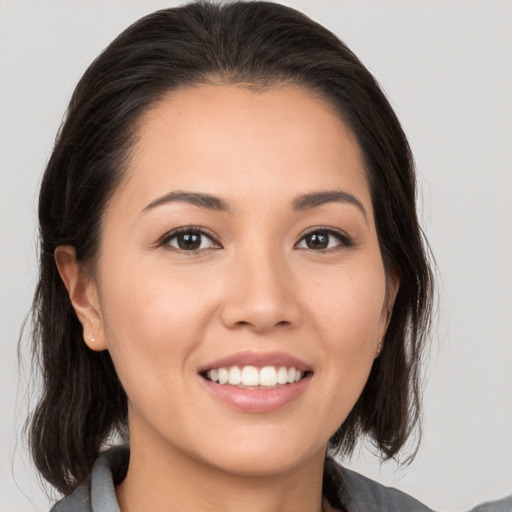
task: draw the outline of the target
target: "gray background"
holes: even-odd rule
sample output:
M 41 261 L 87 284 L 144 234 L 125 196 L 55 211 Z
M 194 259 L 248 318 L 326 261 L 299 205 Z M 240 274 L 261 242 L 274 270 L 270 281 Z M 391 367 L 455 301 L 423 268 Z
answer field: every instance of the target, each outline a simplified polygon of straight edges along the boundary
M 512 168 L 512 2 L 508 0 L 359 0 L 298 0 L 285 2 L 302 10 L 337 33 L 353 49 L 383 85 L 407 132 L 417 161 L 422 196 L 420 211 L 440 272 L 440 306 L 432 353 L 427 373 L 423 445 L 415 461 L 403 470 L 390 463 L 381 468 L 376 458 L 363 451 L 350 464 L 358 470 L 389 485 L 397 486 L 440 510 L 463 510 L 478 502 L 512 492 L 512 328 Z M 142 15 L 177 2 L 149 0 L 129 1 L 52 1 L 0 0 L 0 410 L 0 512 L 47 511 L 48 501 L 41 492 L 20 435 L 27 404 L 26 370 L 17 375 L 16 346 L 20 325 L 29 308 L 35 279 L 35 206 L 38 183 L 71 92 L 86 66 L 123 28 Z

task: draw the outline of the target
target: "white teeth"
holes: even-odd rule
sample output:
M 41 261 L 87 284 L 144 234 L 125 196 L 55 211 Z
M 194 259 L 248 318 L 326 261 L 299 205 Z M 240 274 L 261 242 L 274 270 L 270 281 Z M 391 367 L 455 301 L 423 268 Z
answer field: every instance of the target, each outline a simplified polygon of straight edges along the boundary
M 226 384 L 228 381 L 229 376 L 228 371 L 224 368 L 219 368 L 218 371 L 219 383 L 222 384 Z
M 242 371 L 241 376 L 242 384 L 246 386 L 259 386 L 259 373 L 257 368 L 252 366 L 245 366 Z
M 207 379 L 220 384 L 228 384 L 236 386 L 259 387 L 272 387 L 278 385 L 290 384 L 298 381 L 303 377 L 304 373 L 292 367 L 288 368 L 283 366 L 277 368 L 273 366 L 266 366 L 260 369 L 253 366 L 245 366 L 241 368 L 237 366 L 233 366 L 229 368 L 222 367 L 208 370 L 206 374 Z
M 230 385 L 236 385 L 241 384 L 242 380 L 241 373 L 240 369 L 237 367 L 231 367 L 229 371 L 229 374 L 228 381 Z
M 288 381 L 287 375 L 288 377 L 288 371 L 286 367 L 280 367 L 277 373 L 277 383 L 280 384 L 286 384 Z
M 259 381 L 260 385 L 268 387 L 277 385 L 277 373 L 275 367 L 271 366 L 267 366 L 260 369 Z

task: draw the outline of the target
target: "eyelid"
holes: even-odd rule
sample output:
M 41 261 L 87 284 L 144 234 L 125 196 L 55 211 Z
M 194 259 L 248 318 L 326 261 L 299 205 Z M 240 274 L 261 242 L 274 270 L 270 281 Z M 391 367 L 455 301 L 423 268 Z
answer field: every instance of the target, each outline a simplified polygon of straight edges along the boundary
M 169 241 L 178 235 L 184 233 L 192 232 L 196 232 L 208 238 L 216 245 L 215 249 L 223 247 L 218 241 L 216 236 L 210 231 L 203 227 L 194 225 L 188 225 L 186 226 L 181 226 L 177 228 L 171 230 L 164 234 L 158 241 L 156 245 L 158 247 L 163 246 L 167 246 L 170 250 L 174 250 L 178 252 L 193 254 L 206 250 L 207 249 L 193 250 L 188 250 L 188 251 L 177 249 L 169 245 Z
M 355 246 L 355 241 L 345 231 L 338 228 L 327 226 L 315 226 L 308 229 L 303 233 L 301 235 L 298 241 L 295 245 L 295 247 L 305 239 L 309 235 L 318 232 L 323 232 L 328 234 L 333 235 L 338 238 L 340 242 L 339 246 L 333 248 L 327 249 L 321 249 L 315 250 L 307 248 L 304 250 L 310 250 L 316 252 L 327 252 L 336 251 L 341 249 L 348 248 Z
M 167 246 L 171 250 L 191 254 L 198 253 L 207 249 L 204 249 L 183 251 L 175 248 L 169 245 L 169 241 L 180 234 L 194 231 L 210 239 L 219 249 L 223 247 L 218 241 L 216 236 L 209 230 L 203 227 L 194 225 L 189 225 L 176 228 L 169 231 L 162 236 L 155 245 L 156 247 Z M 323 226 L 321 225 L 312 227 L 303 232 L 294 247 L 301 243 L 307 236 L 316 232 L 323 232 L 338 238 L 341 247 L 336 247 L 328 249 L 322 249 L 314 250 L 314 252 L 327 252 L 339 250 L 345 248 L 353 247 L 355 244 L 354 240 L 343 230 L 329 226 Z

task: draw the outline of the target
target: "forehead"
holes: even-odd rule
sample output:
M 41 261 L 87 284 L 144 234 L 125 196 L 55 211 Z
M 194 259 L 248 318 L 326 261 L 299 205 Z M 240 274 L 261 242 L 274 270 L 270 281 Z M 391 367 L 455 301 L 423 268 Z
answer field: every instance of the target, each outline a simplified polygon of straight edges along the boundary
M 137 136 L 122 193 L 130 196 L 131 203 L 141 208 L 157 196 L 172 190 L 193 190 L 228 198 L 266 201 L 275 200 L 278 192 L 283 197 L 328 189 L 346 189 L 359 195 L 362 202 L 371 210 L 368 187 L 358 143 L 351 132 L 329 103 L 310 91 L 287 85 L 257 91 L 234 85 L 204 85 L 171 92 L 140 118 Z

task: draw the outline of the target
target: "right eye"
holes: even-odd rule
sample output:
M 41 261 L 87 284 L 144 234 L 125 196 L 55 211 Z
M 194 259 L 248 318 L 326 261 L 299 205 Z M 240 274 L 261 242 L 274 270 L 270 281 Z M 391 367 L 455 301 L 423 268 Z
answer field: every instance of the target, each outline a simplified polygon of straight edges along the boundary
M 202 230 L 197 228 L 180 228 L 182 229 L 175 230 L 169 233 L 162 241 L 162 245 L 167 245 L 176 250 L 191 252 L 198 252 L 207 249 L 220 248 L 220 245 L 210 236 Z

